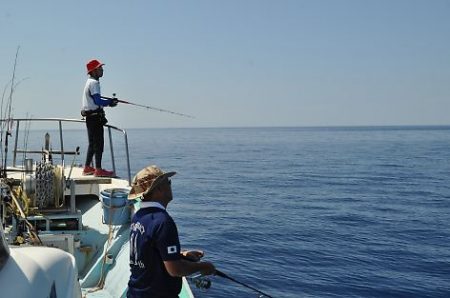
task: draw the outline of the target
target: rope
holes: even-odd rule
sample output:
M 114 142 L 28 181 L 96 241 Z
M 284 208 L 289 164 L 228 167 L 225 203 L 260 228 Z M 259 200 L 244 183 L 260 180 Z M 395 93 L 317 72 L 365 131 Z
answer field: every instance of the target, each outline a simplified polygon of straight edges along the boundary
M 64 204 L 64 199 L 63 195 L 64 191 L 63 182 L 63 171 L 62 166 L 58 165 L 55 166 L 47 162 L 39 162 L 36 166 L 36 172 L 35 176 L 36 182 L 36 203 L 37 207 L 42 208 L 48 207 L 52 201 L 56 208 L 62 207 Z
M 50 201 L 53 197 L 54 191 L 53 184 L 54 176 L 53 165 L 49 163 L 43 161 L 38 163 L 37 162 L 35 175 L 36 179 L 36 203 L 38 208 L 44 208 L 48 206 Z
M 38 245 L 42 245 L 42 241 L 41 240 L 35 231 L 33 225 L 27 220 L 26 216 L 19 203 L 16 197 L 12 191 L 11 194 L 11 195 L 13 203 L 15 204 L 19 212 L 19 216 L 23 219 L 27 226 L 28 232 L 30 236 L 30 238 L 33 244 Z
M 23 190 L 22 186 L 17 186 L 17 187 L 12 189 L 12 191 L 16 199 L 20 199 L 21 202 L 20 207 L 21 207 L 25 217 L 28 216 L 29 212 L 30 203 L 30 199 L 27 195 L 25 191 Z M 14 212 L 17 214 L 19 211 L 20 213 L 18 206 L 17 208 L 17 212 Z M 17 202 L 18 204 L 20 203 L 18 202 Z

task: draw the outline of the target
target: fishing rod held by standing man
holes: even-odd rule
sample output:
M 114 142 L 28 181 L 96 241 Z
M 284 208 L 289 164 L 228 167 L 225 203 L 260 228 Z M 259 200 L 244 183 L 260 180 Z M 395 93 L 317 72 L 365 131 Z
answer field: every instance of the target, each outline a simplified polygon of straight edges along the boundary
M 120 103 L 132 105 L 145 108 L 147 109 L 156 110 L 156 111 L 168 113 L 185 117 L 190 118 L 196 118 L 193 116 L 181 113 L 171 111 L 163 109 L 150 106 L 146 105 L 139 104 L 124 100 L 116 98 L 114 93 L 112 97 L 101 96 L 101 98 L 119 102 Z

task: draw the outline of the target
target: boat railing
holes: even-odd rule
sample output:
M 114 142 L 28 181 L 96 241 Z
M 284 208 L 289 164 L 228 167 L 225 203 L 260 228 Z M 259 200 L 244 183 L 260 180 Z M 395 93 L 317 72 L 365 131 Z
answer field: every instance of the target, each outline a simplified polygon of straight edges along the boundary
M 64 163 L 65 155 L 77 154 L 76 152 L 70 151 L 65 151 L 64 145 L 63 130 L 63 123 L 85 123 L 85 120 L 76 119 L 58 118 L 14 118 L 12 119 L 0 119 L 0 123 L 2 122 L 9 121 L 11 124 L 15 122 L 15 133 L 12 165 L 15 167 L 17 159 L 17 153 L 23 152 L 16 147 L 18 147 L 18 143 L 20 126 L 21 122 L 55 122 L 58 124 L 58 128 L 60 143 L 60 151 L 52 151 L 53 154 L 59 154 L 61 157 L 61 161 L 63 165 Z M 112 137 L 112 130 L 123 134 L 124 139 L 126 159 L 128 180 L 129 184 L 131 184 L 131 173 L 130 164 L 128 143 L 128 139 L 126 131 L 117 127 L 111 125 L 105 124 L 104 127 L 106 127 L 108 131 L 108 136 L 110 152 L 111 156 L 112 170 L 116 173 L 116 166 L 113 142 Z M 12 125 L 6 125 L 9 127 Z

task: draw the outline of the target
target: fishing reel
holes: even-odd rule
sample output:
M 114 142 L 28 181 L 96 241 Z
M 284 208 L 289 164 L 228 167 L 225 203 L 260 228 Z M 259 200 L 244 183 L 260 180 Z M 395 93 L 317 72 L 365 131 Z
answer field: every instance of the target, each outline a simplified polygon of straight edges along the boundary
M 193 283 L 196 287 L 197 288 L 204 291 L 208 290 L 211 287 L 212 283 L 210 279 L 200 274 L 189 277 L 188 276 L 188 280 Z

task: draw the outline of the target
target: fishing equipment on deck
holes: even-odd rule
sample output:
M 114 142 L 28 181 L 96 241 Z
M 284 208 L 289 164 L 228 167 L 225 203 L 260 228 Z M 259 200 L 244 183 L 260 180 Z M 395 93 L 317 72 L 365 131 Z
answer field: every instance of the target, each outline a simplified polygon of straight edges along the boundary
M 142 107 L 147 109 L 156 110 L 156 111 L 168 113 L 185 117 L 190 118 L 196 118 L 193 116 L 189 115 L 172 111 L 154 107 L 146 105 L 139 104 L 124 100 L 116 98 L 115 95 L 114 93 L 112 97 L 101 96 L 101 98 L 106 99 L 107 99 L 121 103 L 135 106 Z

